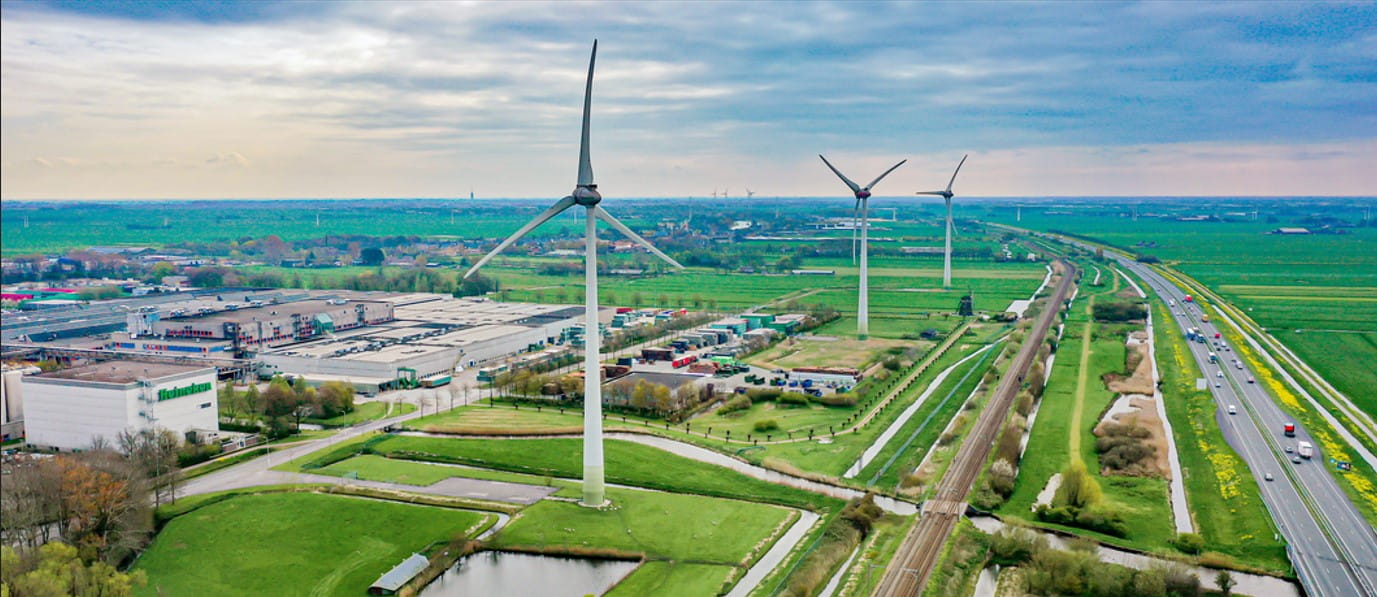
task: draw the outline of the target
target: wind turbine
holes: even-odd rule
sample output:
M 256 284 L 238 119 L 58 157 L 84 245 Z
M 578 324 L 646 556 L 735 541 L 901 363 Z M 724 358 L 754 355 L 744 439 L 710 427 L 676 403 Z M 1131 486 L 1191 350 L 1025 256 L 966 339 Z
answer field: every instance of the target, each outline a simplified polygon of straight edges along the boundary
M 952 201 L 953 195 L 952 186 L 957 175 L 968 156 L 964 154 L 945 190 L 937 191 L 918 192 L 917 195 L 931 195 L 944 197 L 946 212 L 946 230 L 944 256 L 943 289 L 951 289 L 951 267 L 953 227 L 952 218 Z
M 868 212 L 868 200 L 871 196 L 871 189 L 887 175 L 905 163 L 906 159 L 899 162 L 887 170 L 864 187 L 859 186 L 839 171 L 820 153 L 819 156 L 833 173 L 841 179 L 852 191 L 856 199 L 856 207 L 860 212 L 860 265 L 859 298 L 857 332 L 858 338 L 864 340 L 868 335 L 868 224 L 867 220 Z
M 684 267 L 657 249 L 598 205 L 602 198 L 595 183 L 589 153 L 591 95 L 597 44 L 594 40 L 585 93 L 577 184 L 572 194 L 563 198 L 503 241 L 465 273 L 466 279 L 496 255 L 542 223 L 577 205 L 586 208 L 585 231 L 585 361 L 584 396 L 583 506 L 597 507 L 605 504 L 601 389 L 600 340 L 598 320 L 597 267 L 597 219 L 602 220 L 655 255 L 678 268 Z

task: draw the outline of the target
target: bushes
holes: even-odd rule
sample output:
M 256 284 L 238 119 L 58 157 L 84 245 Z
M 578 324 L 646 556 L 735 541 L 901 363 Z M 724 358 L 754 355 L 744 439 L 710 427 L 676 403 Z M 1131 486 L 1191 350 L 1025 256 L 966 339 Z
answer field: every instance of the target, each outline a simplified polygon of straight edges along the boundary
M 787 406 L 792 407 L 807 406 L 810 402 L 811 397 L 805 394 L 790 392 L 784 392 L 776 399 L 776 403 L 780 406 Z
M 1128 302 L 1098 302 L 1092 306 L 1094 320 L 1106 322 L 1124 322 L 1134 320 L 1146 320 L 1146 306 L 1140 303 Z
M 991 554 L 994 563 L 1007 566 L 1021 564 L 1028 561 L 1036 553 L 1047 548 L 1046 539 L 1026 529 L 1014 527 L 1006 527 L 992 535 L 991 546 Z
M 773 419 L 764 419 L 756 422 L 753 427 L 755 432 L 762 433 L 774 431 L 778 430 L 780 428 L 778 422 Z
M 1122 514 L 1115 510 L 1099 505 L 1102 495 L 1098 484 L 1080 461 L 1073 461 L 1071 465 L 1062 472 L 1062 478 L 1051 506 L 1043 505 L 1036 510 L 1037 519 L 1046 522 L 1081 528 L 1119 537 L 1127 537 L 1127 526 L 1122 519 Z
M 1140 463 L 1155 456 L 1156 447 L 1144 441 L 1152 435 L 1149 430 L 1139 425 L 1107 424 L 1100 429 L 1100 436 L 1096 441 L 1095 447 L 1100 456 L 1101 465 L 1106 469 L 1123 472 L 1134 472 L 1141 468 Z
M 848 392 L 846 393 L 826 394 L 823 396 L 814 398 L 815 401 L 826 406 L 835 407 L 854 407 L 858 402 L 858 398 L 856 394 Z
M 748 395 L 740 395 L 726 401 L 716 412 L 720 415 L 724 415 L 749 409 L 754 404 Z
M 749 388 L 746 393 L 747 397 L 756 402 L 773 401 L 785 392 L 776 388 Z
M 1180 533 L 1172 541 L 1172 545 L 1179 550 L 1185 553 L 1193 555 L 1198 555 L 1203 551 L 1205 546 L 1203 538 L 1199 535 L 1194 533 Z

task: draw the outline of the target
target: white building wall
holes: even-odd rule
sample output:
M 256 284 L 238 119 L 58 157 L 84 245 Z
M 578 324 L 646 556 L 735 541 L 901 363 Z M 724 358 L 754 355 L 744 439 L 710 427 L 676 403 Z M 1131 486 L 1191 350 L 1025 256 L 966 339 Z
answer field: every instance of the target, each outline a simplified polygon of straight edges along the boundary
M 480 363 L 495 358 L 519 353 L 524 351 L 529 345 L 542 342 L 547 338 L 543 328 L 530 328 L 525 331 L 474 343 L 464 347 L 462 360 L 465 365 L 471 362 Z
M 136 384 L 109 384 L 31 377 L 23 378 L 23 389 L 26 400 L 26 427 L 27 443 L 38 446 L 71 450 L 88 448 L 98 436 L 113 443 L 120 432 L 126 429 L 161 427 L 172 430 L 180 436 L 190 429 L 218 429 L 218 417 L 216 383 L 214 369 L 207 369 L 202 373 L 193 373 L 156 380 L 152 387 L 142 388 Z M 156 400 L 158 390 L 184 387 L 195 383 L 211 383 L 211 390 L 161 401 Z M 151 407 L 140 399 L 145 390 L 155 399 Z M 140 415 L 141 411 L 152 412 L 153 421 Z

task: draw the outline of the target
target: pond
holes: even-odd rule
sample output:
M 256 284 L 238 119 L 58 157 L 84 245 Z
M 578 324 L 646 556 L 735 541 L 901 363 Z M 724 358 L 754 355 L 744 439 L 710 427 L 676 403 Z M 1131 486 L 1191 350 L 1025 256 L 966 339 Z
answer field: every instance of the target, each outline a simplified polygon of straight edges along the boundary
M 569 596 L 573 597 L 604 593 L 638 566 L 638 562 L 609 560 L 559 557 L 495 551 L 482 551 L 463 558 L 422 590 L 419 597 L 466 597 L 476 595 L 536 595 L 556 597 Z

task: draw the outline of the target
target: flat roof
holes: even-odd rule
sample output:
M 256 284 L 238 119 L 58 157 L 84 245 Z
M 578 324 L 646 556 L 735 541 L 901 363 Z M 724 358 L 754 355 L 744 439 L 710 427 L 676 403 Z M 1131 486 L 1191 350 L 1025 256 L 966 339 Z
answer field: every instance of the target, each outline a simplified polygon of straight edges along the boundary
M 170 321 L 207 322 L 214 323 L 221 322 L 242 323 L 286 317 L 293 315 L 305 315 L 325 312 L 344 308 L 348 305 L 332 304 L 325 300 L 311 299 L 294 302 L 266 305 L 258 307 L 244 306 L 232 311 L 218 311 L 214 313 L 197 316 L 193 315 L 163 319 L 164 322 Z M 377 303 L 380 301 L 365 301 L 352 300 L 348 302 Z M 223 303 L 217 303 L 222 309 Z
M 134 360 L 110 360 L 39 374 L 35 377 L 51 379 L 64 379 L 106 383 L 127 384 L 143 379 L 157 379 L 214 368 L 213 367 L 150 362 Z

